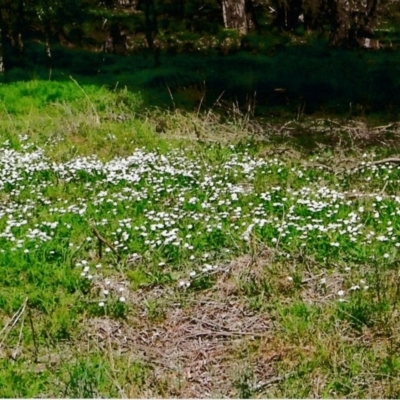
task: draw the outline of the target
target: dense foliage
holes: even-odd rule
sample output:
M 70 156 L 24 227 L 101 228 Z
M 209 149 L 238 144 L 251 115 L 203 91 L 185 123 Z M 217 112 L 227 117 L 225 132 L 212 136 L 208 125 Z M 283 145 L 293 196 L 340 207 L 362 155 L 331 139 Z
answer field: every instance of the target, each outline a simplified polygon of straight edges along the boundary
M 373 40 L 374 30 L 381 19 L 392 15 L 397 3 L 392 0 L 357 0 L 350 2 L 339 0 L 183 0 L 176 1 L 166 0 L 106 0 L 101 2 L 90 0 L 1 0 L 0 4 L 1 68 L 4 72 L 4 59 L 8 48 L 13 53 L 22 56 L 26 41 L 38 40 L 45 45 L 47 55 L 51 60 L 51 43 L 60 43 L 64 46 L 77 46 L 114 53 L 130 52 L 142 40 L 142 46 L 156 53 L 172 42 L 182 41 L 182 35 L 200 35 L 206 47 L 211 45 L 214 35 L 227 35 L 228 39 L 253 32 L 257 34 L 266 29 L 294 32 L 301 30 L 326 34 L 331 45 L 349 47 L 365 46 L 366 47 L 377 47 Z M 96 40 L 92 37 L 96 31 Z

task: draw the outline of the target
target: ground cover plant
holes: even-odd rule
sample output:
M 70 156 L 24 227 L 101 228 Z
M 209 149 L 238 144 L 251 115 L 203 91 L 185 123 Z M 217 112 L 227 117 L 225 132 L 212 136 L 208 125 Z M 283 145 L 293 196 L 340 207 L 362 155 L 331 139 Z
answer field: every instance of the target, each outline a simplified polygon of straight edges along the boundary
M 400 395 L 398 345 L 400 216 L 399 161 L 395 156 L 398 125 L 373 130 L 381 145 L 362 149 L 343 127 L 331 134 L 336 121 L 318 121 L 307 127 L 312 149 L 299 148 L 295 134 L 284 143 L 288 125 L 277 130 L 270 126 L 260 126 L 243 115 L 221 121 L 210 111 L 204 115 L 142 110 L 140 95 L 85 86 L 72 79 L 67 83 L 33 81 L 0 88 L 0 196 L 0 397 L 8 397 L 340 397 L 396 397 Z M 355 145 L 320 144 L 329 136 Z M 392 140 L 390 149 L 383 144 Z

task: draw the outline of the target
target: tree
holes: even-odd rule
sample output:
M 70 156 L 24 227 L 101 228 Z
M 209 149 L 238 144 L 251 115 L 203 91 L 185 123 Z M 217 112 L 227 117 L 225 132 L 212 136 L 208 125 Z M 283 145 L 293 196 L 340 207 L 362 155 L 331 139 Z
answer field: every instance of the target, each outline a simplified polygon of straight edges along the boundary
M 359 46 L 364 38 L 371 38 L 373 34 L 374 23 L 377 17 L 379 6 L 378 0 L 270 0 L 270 3 L 275 13 L 273 24 L 283 30 L 290 31 L 294 31 L 301 23 L 306 29 L 313 30 L 315 29 L 323 31 L 325 27 L 329 26 L 329 41 L 332 46 L 341 47 L 355 47 Z
M 5 50 L 7 46 L 7 40 L 13 49 L 17 49 L 17 53 L 21 56 L 23 52 L 23 42 L 22 38 L 24 27 L 24 23 L 23 0 L 9 1 L 11 0 L 2 0 L 0 3 L 0 73 L 2 74 L 6 71 L 5 54 Z
M 225 28 L 238 30 L 242 34 L 246 34 L 256 26 L 255 18 L 252 0 L 222 0 L 222 11 L 224 24 Z
M 158 31 L 157 16 L 156 8 L 155 7 L 154 0 L 140 0 L 137 5 L 138 9 L 144 12 L 145 22 L 145 34 L 149 49 L 153 51 L 154 49 L 154 43 L 155 37 Z
M 155 38 L 158 32 L 157 12 L 155 5 L 154 0 L 138 0 L 137 8 L 144 11 L 145 21 L 145 35 L 147 43 L 149 48 L 154 54 L 155 66 L 159 66 L 159 54 L 160 50 L 158 46 L 155 42 Z
M 0 74 L 4 74 L 5 70 L 4 59 L 4 30 L 3 25 L 4 27 L 3 19 L 1 15 L 1 10 L 0 13 Z
M 275 11 L 275 16 L 273 24 L 283 30 L 288 31 L 292 31 L 296 29 L 300 21 L 300 17 L 303 13 L 303 0 L 272 0 L 271 2 L 272 6 Z
M 335 46 L 354 47 L 358 46 L 362 38 L 371 38 L 373 35 L 373 24 L 378 8 L 378 0 L 354 0 L 350 1 L 340 0 L 329 0 L 328 4 L 330 21 L 331 22 L 330 43 Z

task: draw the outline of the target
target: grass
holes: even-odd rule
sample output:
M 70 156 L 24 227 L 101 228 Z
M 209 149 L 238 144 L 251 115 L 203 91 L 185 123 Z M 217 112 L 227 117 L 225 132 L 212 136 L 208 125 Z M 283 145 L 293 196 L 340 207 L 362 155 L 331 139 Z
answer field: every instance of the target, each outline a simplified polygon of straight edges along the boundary
M 368 127 L 362 121 L 340 122 L 330 120 L 290 121 L 284 126 L 263 125 L 234 109 L 230 117 L 223 120 L 213 113 L 145 110 L 140 95 L 124 90 L 108 90 L 80 84 L 72 79 L 67 83 L 35 81 L 0 86 L 0 155 L 0 397 L 8 397 L 290 397 L 397 397 L 400 393 L 398 348 L 400 199 L 397 192 L 400 174 L 398 161 L 375 162 L 397 153 L 398 126 Z

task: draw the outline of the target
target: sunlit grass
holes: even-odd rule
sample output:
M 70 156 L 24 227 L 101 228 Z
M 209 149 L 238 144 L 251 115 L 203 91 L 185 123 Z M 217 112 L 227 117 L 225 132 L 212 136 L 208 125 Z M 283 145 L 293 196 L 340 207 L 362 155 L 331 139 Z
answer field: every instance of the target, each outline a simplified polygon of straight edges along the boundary
M 207 393 L 243 396 L 260 394 L 287 397 L 331 396 L 352 397 L 396 396 L 400 388 L 396 377 L 400 366 L 395 355 L 398 335 L 398 251 L 400 247 L 400 198 L 396 190 L 400 182 L 400 167 L 395 163 L 375 164 L 372 152 L 353 158 L 353 166 L 344 171 L 324 168 L 319 154 L 291 157 L 247 138 L 222 144 L 216 139 L 224 133 L 215 131 L 215 142 L 180 138 L 176 118 L 189 125 L 199 123 L 199 116 L 172 115 L 166 132 L 155 133 L 155 123 L 140 107 L 140 97 L 126 91 L 110 93 L 102 89 L 83 87 L 73 81 L 65 86 L 67 98 L 63 101 L 64 85 L 35 82 L 17 85 L 5 104 L 0 129 L 0 313 L 1 320 L 0 353 L 2 366 L 0 392 L 3 397 L 72 396 L 185 396 L 196 386 L 159 355 L 159 362 L 148 356 L 125 355 L 124 346 L 141 350 L 141 343 L 127 344 L 126 329 L 133 336 L 142 331 L 144 345 L 161 339 L 158 329 L 166 335 L 174 314 L 204 312 L 210 335 L 250 337 L 249 342 L 225 342 L 233 364 L 227 367 L 222 359 L 221 370 L 228 382 L 226 389 L 207 383 Z M 206 319 L 209 304 L 237 302 L 233 309 Z M 245 310 L 234 326 L 224 326 L 224 321 L 237 309 Z M 269 372 L 254 367 L 268 353 L 273 361 Z M 241 326 L 247 315 L 272 321 L 267 328 L 259 322 Z M 245 357 L 247 368 L 239 368 L 241 357 Z M 177 347 L 189 334 L 184 330 Z M 26 96 L 23 103 L 17 104 L 22 92 Z M 122 371 L 129 364 L 133 375 Z M 162 375 L 155 377 L 149 371 L 157 371 Z M 335 157 L 344 157 L 339 148 Z

